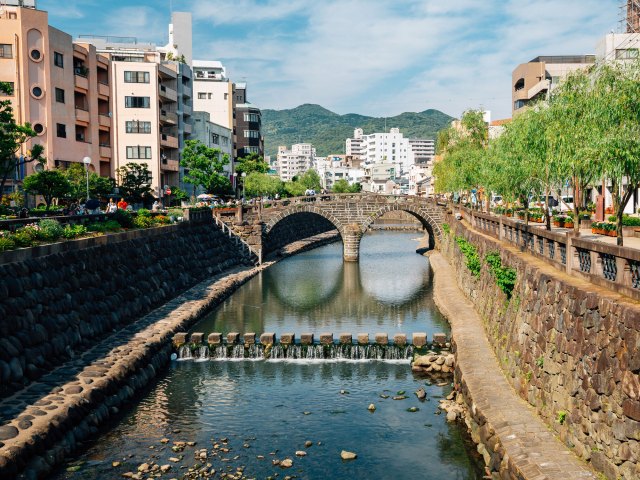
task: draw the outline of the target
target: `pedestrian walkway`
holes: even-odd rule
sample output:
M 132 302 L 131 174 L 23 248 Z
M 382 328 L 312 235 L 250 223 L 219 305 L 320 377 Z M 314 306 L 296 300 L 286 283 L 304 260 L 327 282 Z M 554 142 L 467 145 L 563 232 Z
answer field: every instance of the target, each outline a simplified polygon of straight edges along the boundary
M 434 298 L 439 308 L 449 320 L 457 347 L 457 367 L 460 371 L 473 400 L 474 408 L 487 419 L 487 423 L 496 433 L 504 450 L 503 458 L 508 458 L 515 471 L 512 478 L 521 478 L 529 480 L 572 480 L 597 478 L 589 466 L 578 458 L 555 436 L 537 414 L 534 408 L 518 396 L 506 379 L 487 337 L 482 320 L 472 305 L 459 288 L 454 270 L 440 252 L 432 252 L 428 258 L 435 273 Z

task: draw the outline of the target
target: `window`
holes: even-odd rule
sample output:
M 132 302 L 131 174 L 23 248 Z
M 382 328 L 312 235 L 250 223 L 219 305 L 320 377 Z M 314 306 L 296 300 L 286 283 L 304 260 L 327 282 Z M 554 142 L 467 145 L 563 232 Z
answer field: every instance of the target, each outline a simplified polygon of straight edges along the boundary
M 37 49 L 32 49 L 30 53 L 31 58 L 35 61 L 39 61 L 41 58 L 41 52 Z
M 524 100 L 518 100 L 514 102 L 514 110 L 516 110 L 522 108 L 526 105 L 526 101 Z
M 125 96 L 125 108 L 150 108 L 150 97 Z
M 151 122 L 143 121 L 126 121 L 126 133 L 136 133 L 151 134 Z
M 617 49 L 616 52 L 616 59 L 626 60 L 627 59 L 635 59 L 639 58 L 639 49 L 635 48 L 630 48 L 632 49 Z
M 244 133 L 244 137 L 247 138 L 260 138 L 260 133 L 259 131 L 251 130 L 245 130 Z
M 208 99 L 212 99 L 212 93 L 208 93 Z
M 12 58 L 12 45 L 10 44 L 0 44 L 0 58 Z
M 125 83 L 150 83 L 150 73 L 142 71 L 124 71 L 124 79 Z
M 65 138 L 67 137 L 66 132 L 66 125 L 57 123 L 56 126 L 57 137 L 61 138 Z
M 32 95 L 36 98 L 41 98 L 43 94 L 43 92 L 41 88 L 37 86 L 36 86 L 32 88 Z
M 254 153 L 259 154 L 260 152 L 258 147 L 246 147 L 244 148 L 245 154 L 249 154 Z
M 58 67 L 63 68 L 64 64 L 64 59 L 63 54 L 62 54 L 58 52 L 54 52 L 54 65 Z
M 220 143 L 220 138 L 218 134 L 214 133 L 212 133 L 211 136 L 211 142 L 216 145 L 219 145 Z
M 59 88 L 55 88 L 55 96 L 56 102 L 61 103 L 65 103 L 65 92 L 64 90 Z
M 224 93 L 224 100 L 228 100 L 228 93 Z
M 40 123 L 35 123 L 33 126 L 33 130 L 39 135 L 43 133 L 44 131 L 44 126 Z
M 256 122 L 256 123 L 260 121 L 260 118 L 258 114 L 254 113 L 245 113 L 244 116 L 244 120 L 247 122 Z
M 198 99 L 206 99 L 206 93 L 198 93 Z
M 127 146 L 127 159 L 151 159 L 151 146 Z

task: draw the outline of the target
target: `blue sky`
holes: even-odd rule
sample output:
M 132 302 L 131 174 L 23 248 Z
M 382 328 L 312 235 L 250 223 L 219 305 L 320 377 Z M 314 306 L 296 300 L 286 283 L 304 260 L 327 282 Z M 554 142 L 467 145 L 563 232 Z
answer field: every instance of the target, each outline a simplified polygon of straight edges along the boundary
M 383 116 L 435 108 L 454 116 L 469 108 L 482 108 L 493 111 L 493 118 L 509 117 L 511 112 L 511 72 L 515 66 L 539 55 L 581 54 L 593 53 L 598 39 L 608 32 L 619 29 L 619 0 L 234 0 L 109 0 L 39 0 L 39 8 L 50 12 L 50 24 L 73 35 L 87 34 L 133 36 L 162 45 L 166 44 L 171 2 L 175 11 L 191 11 L 194 19 L 194 56 L 199 59 L 223 61 L 233 81 L 248 81 L 250 101 L 262 108 L 291 108 L 303 103 L 317 103 L 336 112 Z

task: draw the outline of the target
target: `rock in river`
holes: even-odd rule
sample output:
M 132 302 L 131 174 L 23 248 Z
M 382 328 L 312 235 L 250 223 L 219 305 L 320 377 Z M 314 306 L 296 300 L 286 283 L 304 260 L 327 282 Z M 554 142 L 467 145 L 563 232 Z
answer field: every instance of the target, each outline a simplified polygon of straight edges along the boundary
M 357 458 L 357 454 L 355 453 L 343 450 L 342 449 L 341 456 L 342 460 L 353 460 Z

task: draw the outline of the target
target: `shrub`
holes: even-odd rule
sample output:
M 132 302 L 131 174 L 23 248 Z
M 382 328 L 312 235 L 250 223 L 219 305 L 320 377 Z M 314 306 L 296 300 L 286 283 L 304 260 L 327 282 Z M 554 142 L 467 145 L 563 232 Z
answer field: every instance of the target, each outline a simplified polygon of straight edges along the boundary
M 153 223 L 153 221 L 151 217 L 143 216 L 139 216 L 134 219 L 133 220 L 133 224 L 136 228 L 140 228 L 142 229 L 151 227 Z
M 517 276 L 516 270 L 512 268 L 502 266 L 500 254 L 497 252 L 487 253 L 485 260 L 489 266 L 491 272 L 495 279 L 498 286 L 507 296 L 510 299 L 514 288 Z
M 171 221 L 168 216 L 162 215 L 158 215 L 153 218 L 153 223 L 159 225 L 163 225 L 171 223 Z
M 133 217 L 130 212 L 125 210 L 119 209 L 114 213 L 112 214 L 111 219 L 115 221 L 123 228 L 130 228 L 134 226 Z
M 44 219 L 39 222 L 38 238 L 49 241 L 54 241 L 61 237 L 63 233 L 63 228 L 57 220 L 51 219 Z
M 12 237 L 6 236 L 7 237 L 4 236 L 0 237 L 0 251 L 13 250 L 16 246 L 16 245 Z
M 632 217 L 628 215 L 624 214 L 622 218 L 622 225 L 625 226 L 633 227 L 640 226 L 640 218 L 636 217 Z M 615 223 L 617 220 L 616 216 L 610 216 L 609 215 L 608 220 Z
M 28 247 L 32 246 L 34 242 L 34 238 L 28 232 L 22 231 L 16 231 L 16 233 L 11 237 L 17 247 Z
M 98 222 L 90 224 L 86 227 L 87 231 L 94 232 L 101 232 L 103 233 L 109 231 L 118 231 L 122 228 L 119 223 L 114 220 L 108 220 L 104 222 Z
M 442 229 L 446 235 L 449 235 L 450 231 L 450 227 L 447 223 L 443 223 L 442 225 Z
M 147 209 L 143 208 L 142 208 L 137 211 L 138 216 L 142 216 L 149 217 L 151 216 L 151 211 Z
M 71 239 L 87 234 L 87 229 L 85 226 L 77 224 L 79 225 L 66 225 L 63 231 L 63 237 L 67 239 Z
M 473 276 L 478 277 L 480 276 L 481 264 L 477 249 L 477 248 L 462 237 L 456 237 L 456 241 L 461 251 L 466 259 L 466 265 L 468 269 L 469 269 Z
M 167 215 L 171 217 L 182 217 L 184 213 L 182 208 L 172 208 L 168 210 Z
M 31 240 L 35 240 L 38 236 L 39 235 L 40 227 L 38 224 L 32 223 L 20 228 L 16 230 L 16 233 L 22 233 L 29 236 Z

